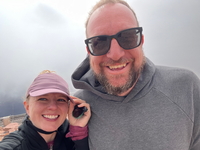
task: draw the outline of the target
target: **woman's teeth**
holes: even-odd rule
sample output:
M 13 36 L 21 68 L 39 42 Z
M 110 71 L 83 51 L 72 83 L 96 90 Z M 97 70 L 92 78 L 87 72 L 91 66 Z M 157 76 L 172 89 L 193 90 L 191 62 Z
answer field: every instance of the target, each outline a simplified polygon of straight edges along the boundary
M 43 115 L 43 117 L 50 119 L 54 119 L 58 118 L 58 115 Z

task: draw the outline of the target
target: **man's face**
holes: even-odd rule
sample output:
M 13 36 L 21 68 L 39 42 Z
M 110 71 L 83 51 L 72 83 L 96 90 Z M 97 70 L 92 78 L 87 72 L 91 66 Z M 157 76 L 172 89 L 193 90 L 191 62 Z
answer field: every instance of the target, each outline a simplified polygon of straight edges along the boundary
M 111 44 L 109 51 L 105 54 L 100 56 L 94 56 L 90 54 L 90 64 L 96 76 L 99 81 L 106 89 L 108 93 L 116 95 L 123 96 L 130 92 L 134 84 L 137 80 L 144 63 L 144 57 L 143 53 L 142 46 L 144 40 L 142 35 L 142 42 L 140 46 L 133 49 L 127 50 L 123 49 L 118 43 L 116 39 L 112 39 Z M 123 30 L 131 28 L 138 27 L 136 18 L 130 9 L 123 5 L 118 3 L 119 4 L 107 4 L 100 8 L 95 11 L 91 16 L 88 23 L 87 28 L 87 34 L 88 38 L 95 36 L 104 35 L 113 35 Z

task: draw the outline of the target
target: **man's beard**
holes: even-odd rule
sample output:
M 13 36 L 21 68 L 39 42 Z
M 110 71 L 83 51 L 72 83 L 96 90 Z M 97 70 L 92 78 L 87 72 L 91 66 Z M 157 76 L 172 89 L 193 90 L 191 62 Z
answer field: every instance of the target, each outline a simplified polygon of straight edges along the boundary
M 121 94 L 127 91 L 136 83 L 141 72 L 145 63 L 145 60 L 143 60 L 143 62 L 140 68 L 136 70 L 133 64 L 131 68 L 131 70 L 130 68 L 128 79 L 124 85 L 118 86 L 114 86 L 109 83 L 109 81 L 103 72 L 102 70 L 100 74 L 98 74 L 94 73 L 96 78 L 99 82 L 105 89 L 107 93 L 112 95 L 116 95 L 116 96 Z

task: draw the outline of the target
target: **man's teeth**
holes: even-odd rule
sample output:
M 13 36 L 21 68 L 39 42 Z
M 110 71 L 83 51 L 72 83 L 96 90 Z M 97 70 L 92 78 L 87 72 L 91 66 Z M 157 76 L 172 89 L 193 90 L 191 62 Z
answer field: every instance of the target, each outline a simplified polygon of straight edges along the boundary
M 120 64 L 122 65 L 110 66 L 109 65 L 109 69 L 117 69 L 122 68 L 126 66 L 126 64 Z
M 44 117 L 50 119 L 54 119 L 58 118 L 58 115 L 43 115 Z

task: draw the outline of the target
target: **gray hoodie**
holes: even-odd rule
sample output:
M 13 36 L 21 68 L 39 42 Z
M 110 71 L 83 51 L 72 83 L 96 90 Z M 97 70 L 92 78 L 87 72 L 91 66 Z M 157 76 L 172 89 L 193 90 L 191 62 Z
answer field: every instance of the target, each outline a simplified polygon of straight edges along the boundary
M 88 102 L 91 106 L 92 112 L 92 116 L 89 123 L 89 142 L 91 150 L 200 150 L 200 80 L 195 74 L 187 70 L 183 69 L 160 66 L 155 66 L 150 60 L 146 58 L 146 63 L 140 77 L 135 86 L 129 94 L 125 96 L 116 96 L 107 94 L 104 89 L 95 78 L 89 64 L 89 60 L 87 57 L 72 75 L 72 81 L 75 88 L 81 89 L 74 95 Z

